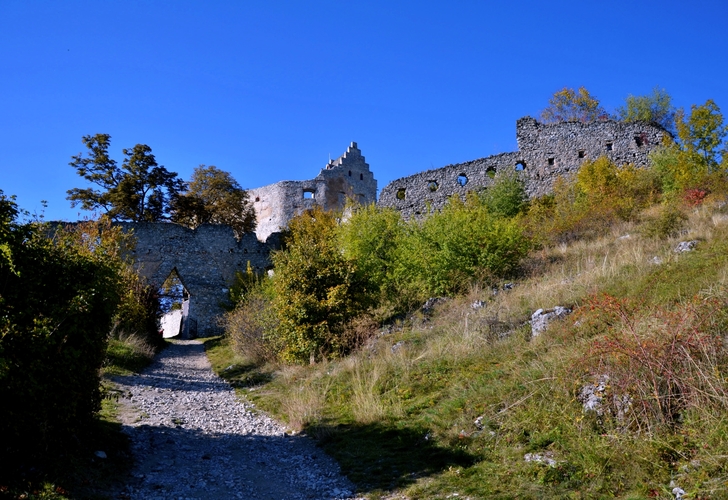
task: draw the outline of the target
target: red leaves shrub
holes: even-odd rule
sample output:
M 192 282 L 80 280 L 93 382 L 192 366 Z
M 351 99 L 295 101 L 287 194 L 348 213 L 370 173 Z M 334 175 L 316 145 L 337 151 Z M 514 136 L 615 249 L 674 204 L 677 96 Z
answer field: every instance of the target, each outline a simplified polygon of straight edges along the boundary
M 595 313 L 587 315 L 593 320 L 580 327 L 602 332 L 592 343 L 584 361 L 592 377 L 609 376 L 609 386 L 603 398 L 603 404 L 613 416 L 619 415 L 621 427 L 652 433 L 659 425 L 671 427 L 679 424 L 684 412 L 693 407 L 717 407 L 728 410 L 728 387 L 722 375 L 728 367 L 728 360 L 722 332 L 726 325 L 725 300 L 696 298 L 668 309 L 664 306 L 641 310 L 633 303 L 606 295 L 592 298 L 586 306 Z
M 707 190 L 696 188 L 686 190 L 683 196 L 683 200 L 688 206 L 693 207 L 698 206 L 702 204 L 709 193 Z

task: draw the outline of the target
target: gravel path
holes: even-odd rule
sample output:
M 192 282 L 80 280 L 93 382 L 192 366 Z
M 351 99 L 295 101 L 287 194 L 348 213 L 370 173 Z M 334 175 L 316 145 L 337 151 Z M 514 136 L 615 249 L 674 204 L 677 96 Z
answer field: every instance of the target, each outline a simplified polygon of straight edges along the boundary
M 121 498 L 150 500 L 155 499 L 344 499 L 352 496 L 353 486 L 340 473 L 336 463 L 304 437 L 287 435 L 280 424 L 256 410 L 252 403 L 238 399 L 231 387 L 213 373 L 200 341 L 176 341 L 162 352 L 151 366 L 138 376 L 119 377 L 114 380 L 123 395 L 121 402 L 121 419 L 126 433 L 130 436 L 135 460 L 132 483 L 127 486 Z

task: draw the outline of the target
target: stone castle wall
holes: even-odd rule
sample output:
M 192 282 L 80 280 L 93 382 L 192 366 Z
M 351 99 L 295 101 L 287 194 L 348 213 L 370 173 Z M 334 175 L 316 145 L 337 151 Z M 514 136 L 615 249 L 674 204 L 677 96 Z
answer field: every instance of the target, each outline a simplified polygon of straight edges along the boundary
M 245 234 L 240 241 L 236 240 L 232 228 L 225 225 L 203 225 L 194 230 L 172 223 L 118 223 L 126 233 L 132 232 L 137 242 L 131 256 L 140 275 L 146 278 L 149 283 L 158 288 L 175 269 L 190 296 L 187 322 L 196 326 L 196 335 L 209 336 L 222 333 L 216 319 L 224 312 L 223 305 L 228 302 L 228 290 L 233 282 L 236 270 L 244 271 L 249 263 L 256 272 L 263 273 L 271 266 L 269 254 L 279 246 L 276 238 L 270 238 L 270 242 L 262 243 L 252 234 Z
M 431 170 L 394 180 L 381 191 L 378 205 L 398 209 L 404 218 L 419 217 L 443 207 L 449 197 L 456 194 L 463 197 L 469 192 L 484 189 L 493 184 L 495 176 L 505 171 L 516 171 L 525 183 L 527 194 L 532 197 L 544 195 L 551 192 L 555 180 L 560 176 L 567 176 L 577 171 L 584 161 L 606 156 L 618 165 L 631 164 L 638 166 L 648 166 L 648 153 L 670 133 L 655 124 L 640 122 L 627 123 L 609 120 L 585 123 L 579 122 L 565 122 L 554 124 L 543 124 L 528 116 L 517 120 L 516 132 L 518 147 L 518 152 L 505 153 Z
M 290 220 L 304 211 L 318 205 L 327 210 L 343 208 L 348 198 L 363 204 L 376 203 L 377 182 L 356 143 L 352 142 L 346 152 L 338 159 L 330 161 L 314 179 L 302 181 L 284 181 L 258 188 L 249 190 L 249 196 L 255 209 L 257 222 L 256 234 L 259 241 L 265 241 L 269 236 L 286 228 Z

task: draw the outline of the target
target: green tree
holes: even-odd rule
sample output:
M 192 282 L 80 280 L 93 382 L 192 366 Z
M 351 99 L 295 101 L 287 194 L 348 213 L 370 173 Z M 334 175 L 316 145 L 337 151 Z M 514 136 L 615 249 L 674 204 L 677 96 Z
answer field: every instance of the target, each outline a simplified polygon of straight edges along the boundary
M 723 117 L 717 104 L 709 98 L 703 106 L 692 105 L 690 115 L 686 117 L 686 113 L 682 108 L 677 111 L 675 122 L 682 149 L 687 155 L 688 160 L 698 165 L 708 173 L 715 171 L 719 164 L 720 147 L 728 131 L 728 126 L 723 124 Z
M 336 214 L 316 208 L 291 220 L 285 249 L 272 255 L 275 272 L 273 279 L 274 298 L 273 307 L 278 318 L 278 338 L 274 342 L 281 346 L 280 356 L 284 361 L 303 362 L 330 357 L 345 353 L 354 346 L 348 344 L 344 336 L 344 330 L 347 323 L 369 307 L 371 302 L 368 284 L 357 271 L 355 263 L 343 255 L 337 243 L 336 235 L 338 220 Z
M 193 228 L 197 227 L 202 224 L 226 224 L 232 227 L 238 239 L 245 233 L 255 231 L 256 218 L 254 209 L 247 193 L 229 173 L 221 170 L 214 166 L 199 165 L 194 171 L 187 191 L 176 196 L 172 202 L 172 221 Z
M 671 96 L 663 89 L 655 87 L 651 95 L 637 96 L 629 95 L 624 106 L 617 109 L 617 116 L 619 120 L 627 122 L 640 121 L 653 122 L 658 124 L 675 135 L 675 115 L 676 111 L 671 101 Z
M 564 87 L 562 90 L 556 92 L 549 101 L 549 106 L 542 111 L 541 118 L 544 123 L 553 123 L 575 121 L 588 122 L 607 117 L 608 115 L 604 108 L 600 104 L 598 99 L 590 94 L 586 88 L 580 87 L 577 92 L 573 89 Z
M 101 190 L 90 188 L 74 188 L 67 191 L 72 208 L 79 204 L 83 210 L 103 209 L 111 219 L 138 222 L 155 222 L 165 219 L 169 212 L 169 200 L 184 188 L 184 182 L 178 178 L 176 173 L 167 171 L 165 167 L 158 165 L 150 147 L 139 143 L 132 148 L 122 150 L 125 157 L 120 169 L 108 153 L 111 137 L 107 134 L 97 134 L 93 136 L 85 136 L 81 139 L 88 150 L 88 156 L 84 157 L 81 153 L 72 157 L 70 164 L 81 177 L 101 188 Z

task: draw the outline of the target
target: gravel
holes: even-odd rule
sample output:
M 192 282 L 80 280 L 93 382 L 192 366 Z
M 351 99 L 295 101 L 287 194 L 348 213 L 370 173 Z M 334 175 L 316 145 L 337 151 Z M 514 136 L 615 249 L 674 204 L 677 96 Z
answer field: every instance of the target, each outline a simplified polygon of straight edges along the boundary
M 130 437 L 135 462 L 132 479 L 119 498 L 150 500 L 161 499 L 352 499 L 354 487 L 340 472 L 337 464 L 304 436 L 290 436 L 282 425 L 256 409 L 252 403 L 239 399 L 229 385 L 213 373 L 201 342 L 193 340 L 175 342 L 160 353 L 154 363 L 139 375 L 115 378 L 114 382 L 123 395 L 120 399 L 123 429 Z

